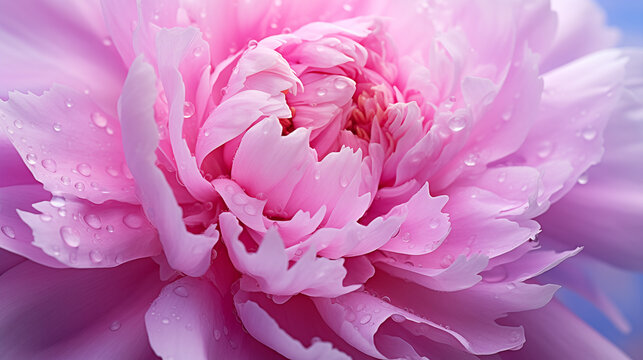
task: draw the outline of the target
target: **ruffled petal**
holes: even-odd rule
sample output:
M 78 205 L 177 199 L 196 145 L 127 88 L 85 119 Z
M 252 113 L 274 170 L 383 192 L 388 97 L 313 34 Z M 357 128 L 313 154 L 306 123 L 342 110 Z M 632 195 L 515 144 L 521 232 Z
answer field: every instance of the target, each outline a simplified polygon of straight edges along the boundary
M 218 232 L 214 231 L 206 235 L 198 235 L 188 232 L 182 219 L 182 210 L 177 204 L 171 188 L 160 169 L 155 164 L 155 153 L 159 140 L 158 130 L 155 123 L 153 106 L 156 99 L 156 93 L 154 69 L 140 58 L 132 65 L 119 102 L 119 116 L 123 130 L 123 145 L 127 162 L 137 183 L 142 185 L 138 188 L 143 206 L 148 219 L 158 230 L 161 242 L 169 263 L 175 269 L 190 275 L 203 275 L 210 263 L 211 250 L 218 239 Z
M 206 360 L 214 358 L 231 359 L 280 359 L 277 354 L 245 333 L 239 323 L 234 319 L 233 308 L 212 284 L 205 280 L 187 277 L 178 280 L 166 286 L 161 292 L 145 315 L 145 322 L 150 339 L 150 343 L 156 354 L 165 359 L 188 360 Z
M 0 111 L 4 112 L 5 116 L 0 117 L 0 124 L 12 130 L 7 135 L 36 179 L 43 184 L 47 191 L 73 195 L 97 203 L 114 200 L 132 203 L 138 203 L 134 191 L 134 183 L 125 164 L 119 124 L 113 113 L 114 108 L 103 109 L 88 96 L 70 88 L 57 85 L 40 96 L 11 92 L 7 102 L 0 102 Z M 81 151 L 84 149 L 92 149 L 92 151 Z

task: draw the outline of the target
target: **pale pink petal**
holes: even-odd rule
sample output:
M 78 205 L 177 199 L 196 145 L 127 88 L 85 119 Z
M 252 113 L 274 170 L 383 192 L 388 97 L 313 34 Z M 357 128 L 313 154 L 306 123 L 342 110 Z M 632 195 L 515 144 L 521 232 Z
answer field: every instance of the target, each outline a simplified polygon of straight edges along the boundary
M 47 268 L 28 261 L 24 262 L 0 276 L 0 291 L 3 295 L 0 299 L 0 346 L 3 350 L 3 356 L 15 359 L 99 359 L 118 358 L 155 359 L 149 344 L 144 325 L 144 313 L 162 286 L 158 279 L 157 268 L 149 259 L 129 263 L 113 269 L 99 269 L 83 270 Z
M 40 248 L 32 244 L 34 238 L 31 228 L 21 220 L 18 214 L 17 210 L 28 211 L 32 210 L 32 204 L 51 198 L 50 194 L 42 189 L 42 185 L 20 185 L 0 188 L 0 226 L 0 248 L 25 257 L 30 260 L 43 265 L 56 268 L 66 267 L 67 266 L 48 255 Z
M 296 339 L 302 337 L 302 333 L 292 334 L 292 335 L 285 331 L 275 319 L 257 302 L 253 300 L 250 294 L 240 291 L 235 296 L 235 307 L 244 326 L 253 337 L 282 355 L 290 359 L 315 360 L 313 359 L 345 360 L 352 359 L 348 355 L 337 349 L 332 342 L 323 341 L 318 337 L 314 339 L 309 336 L 307 340 L 310 344 L 309 348 Z M 301 326 L 300 329 L 314 326 L 323 327 L 312 322 L 308 319 L 305 326 Z M 314 314 L 301 314 L 301 316 L 309 317 Z M 280 305 L 285 308 L 287 305 Z M 304 323 L 300 318 L 299 322 Z M 286 311 L 290 310 L 282 309 Z
M 123 130 L 123 144 L 127 161 L 134 177 L 139 185 L 140 198 L 148 219 L 158 230 L 163 249 L 172 267 L 189 275 L 203 275 L 210 263 L 211 249 L 218 239 L 218 231 L 207 235 L 199 235 L 188 232 L 182 220 L 182 210 L 178 205 L 170 187 L 161 171 L 155 164 L 155 153 L 159 140 L 158 130 L 154 120 L 153 106 L 156 99 L 156 93 L 154 69 L 140 58 L 131 67 L 119 103 L 119 116 Z
M 526 342 L 522 349 L 516 352 L 509 352 L 500 354 L 503 359 L 526 359 L 569 358 L 604 359 L 625 360 L 630 358 L 619 349 L 562 305 L 555 300 L 544 307 L 537 310 L 511 314 L 507 320 L 503 321 L 512 324 L 521 325 L 525 328 Z
M 32 205 L 38 212 L 18 210 L 19 216 L 32 230 L 34 240 L 32 244 L 42 249 L 45 253 L 70 267 L 82 268 L 103 267 L 113 267 L 127 261 L 157 255 L 162 251 L 156 230 L 147 220 L 141 206 L 113 202 L 97 205 L 82 199 L 55 197 L 51 201 L 37 202 Z
M 242 331 L 241 325 L 234 318 L 232 305 L 219 292 L 215 287 L 206 280 L 186 277 L 165 286 L 145 315 L 145 323 L 152 347 L 157 355 L 165 359 L 188 360 L 205 360 L 214 358 L 237 359 L 278 359 L 278 355 Z
M 0 110 L 6 114 L 0 118 L 3 127 L 11 127 L 13 134 L 7 135 L 36 179 L 43 184 L 48 191 L 69 194 L 98 203 L 115 200 L 132 203 L 138 202 L 134 193 L 134 183 L 126 167 L 121 138 L 121 131 L 113 109 L 103 109 L 89 97 L 75 90 L 57 85 L 40 96 L 11 92 L 8 101 L 0 104 Z
M 596 2 L 589 0 L 551 0 L 552 10 L 556 12 L 558 19 L 558 27 L 550 49 L 545 54 L 542 60 L 541 68 L 545 72 L 552 70 L 591 53 L 614 46 L 619 38 L 618 30 L 606 27 L 606 15 Z M 578 41 L 584 38 L 592 41 Z
M 168 129 L 174 158 L 177 163 L 177 170 L 180 178 L 192 196 L 201 201 L 211 201 L 217 196 L 211 184 L 201 175 L 195 156 L 191 152 L 196 142 L 197 125 L 201 123 L 196 119 L 195 110 L 186 110 L 194 107 L 197 88 L 201 77 L 201 70 L 209 64 L 209 55 L 194 56 L 195 48 L 208 54 L 208 44 L 202 40 L 200 32 L 192 28 L 177 28 L 169 30 L 161 30 L 157 38 L 159 75 L 168 100 L 169 112 L 169 118 Z
M 127 71 L 117 52 L 111 44 L 102 16 L 99 1 L 93 0 L 69 0 L 65 1 L 48 0 L 35 2 L 9 2 L 3 4 L 0 16 L 0 48 L 0 76 L 3 80 L 0 86 L 0 99 L 7 99 L 9 91 L 31 91 L 39 94 L 51 88 L 54 83 L 70 86 L 79 91 L 88 91 L 90 98 L 106 110 L 116 103 L 118 94 Z
M 334 297 L 353 291 L 360 285 L 343 286 L 342 281 L 346 275 L 346 270 L 343 266 L 344 259 L 333 260 L 317 257 L 315 248 L 308 249 L 297 261 L 294 265 L 289 266 L 289 259 L 285 251 L 284 244 L 278 233 L 275 229 L 270 229 L 263 238 L 256 252 L 249 253 L 244 244 L 239 238 L 243 229 L 231 213 L 222 213 L 219 218 L 222 233 L 222 237 L 228 248 L 230 258 L 236 269 L 244 274 L 241 284 L 242 289 L 249 291 L 259 291 L 282 296 L 289 296 L 301 293 L 311 296 Z

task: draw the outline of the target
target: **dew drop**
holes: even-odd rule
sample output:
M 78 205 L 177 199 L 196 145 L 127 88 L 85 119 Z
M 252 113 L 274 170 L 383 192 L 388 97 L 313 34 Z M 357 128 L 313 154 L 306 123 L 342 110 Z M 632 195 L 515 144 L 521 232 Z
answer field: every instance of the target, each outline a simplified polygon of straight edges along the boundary
M 108 37 L 106 38 L 104 38 L 102 42 L 104 46 L 111 46 L 112 44 L 112 42 L 110 38 Z
M 258 212 L 256 207 L 250 204 L 249 204 L 244 207 L 244 210 L 248 215 L 253 216 L 257 214 L 257 212 Z
M 132 229 L 136 229 L 140 228 L 143 224 L 143 219 L 140 215 L 132 213 L 127 215 L 123 218 L 123 223 L 128 227 Z
M 512 111 L 510 110 L 508 110 L 501 115 L 501 116 L 504 121 L 508 121 L 510 120 L 512 116 Z
M 108 122 L 107 118 L 102 114 L 98 112 L 95 112 L 90 115 L 92 121 L 97 127 L 102 128 L 106 127 Z
M 454 132 L 458 132 L 462 130 L 466 127 L 466 119 L 467 118 L 462 115 L 458 114 L 459 115 L 455 115 L 449 119 L 448 124 L 449 129 L 453 131 Z
M 195 57 L 200 57 L 203 53 L 203 48 L 200 46 L 196 47 L 195 47 L 192 52 Z
M 2 226 L 0 229 L 4 235 L 8 237 L 8 238 L 15 239 L 16 235 L 14 230 L 12 227 L 8 226 Z
M 67 176 L 62 176 L 60 179 L 62 184 L 66 185 L 70 185 L 71 183 L 71 179 Z
M 50 201 L 51 206 L 55 207 L 56 208 L 61 208 L 65 206 L 65 201 L 63 197 L 55 196 L 54 195 Z
M 483 279 L 485 282 L 492 283 L 497 283 L 502 281 L 506 279 L 507 277 L 507 271 L 505 267 L 501 265 L 493 268 L 487 271 L 483 274 Z
M 121 323 L 119 321 L 115 321 L 111 323 L 109 329 L 112 331 L 116 331 L 120 329 L 121 327 Z
M 381 300 L 387 303 L 391 303 L 391 301 L 390 297 L 386 296 L 384 296 L 380 299 L 383 299 Z
M 234 197 L 232 199 L 235 204 L 240 205 L 244 205 L 248 202 L 247 201 L 244 195 L 239 193 L 236 194 L 232 196 Z
M 353 311 L 349 311 L 345 314 L 345 318 L 348 322 L 352 322 L 355 321 L 356 317 L 355 313 L 351 312 Z
M 27 163 L 31 165 L 35 165 L 37 161 L 37 156 L 34 154 L 30 153 L 26 155 L 26 159 Z
M 440 224 L 440 220 L 436 218 L 435 218 L 433 219 L 432 219 L 429 225 L 431 229 L 436 229 L 438 228 Z
M 84 191 L 85 189 L 85 184 L 81 182 L 77 182 L 74 186 L 74 188 L 78 191 Z
M 91 262 L 96 263 L 96 264 L 101 262 L 104 258 L 102 254 L 99 250 L 91 250 L 89 253 L 89 255 Z
M 326 95 L 327 94 L 327 90 L 324 88 L 318 88 L 316 94 L 317 92 L 317 96 L 322 97 Z
M 393 314 L 392 316 L 391 314 L 391 319 L 395 322 L 400 323 L 405 321 L 405 317 L 399 314 Z
M 173 291 L 177 296 L 184 297 L 188 297 L 189 294 L 187 288 L 186 288 L 183 286 L 176 286 Z
M 340 186 L 344 188 L 346 188 L 347 187 L 349 183 L 349 179 L 345 176 L 342 176 L 340 179 Z
M 373 317 L 369 314 L 365 314 L 360 320 L 360 324 L 364 325 L 365 324 L 369 322 L 372 318 Z
M 169 325 L 170 323 L 170 322 L 169 318 L 163 318 L 161 321 L 161 323 L 165 325 Z
M 40 216 L 40 220 L 43 222 L 49 222 L 53 219 L 51 215 L 45 214 L 41 214 Z
M 187 100 L 184 104 L 183 109 L 184 118 L 189 118 L 193 116 L 195 112 L 195 108 L 194 104 L 188 101 Z
M 96 229 L 100 229 L 101 227 L 101 222 L 100 217 L 94 214 L 89 214 L 84 216 L 85 221 L 91 228 Z
M 67 212 L 65 208 L 59 208 L 57 212 L 60 217 L 65 217 L 67 214 Z
M 479 156 L 476 154 L 471 153 L 473 154 L 469 154 L 467 158 L 464 160 L 464 164 L 469 167 L 475 167 L 479 159 Z
M 537 155 L 541 158 L 544 159 L 550 156 L 552 152 L 553 148 L 553 143 L 549 141 L 543 141 L 545 142 L 541 143 L 537 151 Z
M 344 79 L 340 77 L 339 77 L 334 80 L 334 85 L 336 89 L 340 90 L 344 89 L 348 86 L 348 82 Z
M 23 128 L 23 124 L 22 121 L 19 120 L 15 120 L 14 122 L 14 126 L 18 129 L 22 129 Z
M 589 177 L 587 173 L 583 174 L 578 178 L 578 184 L 583 185 L 587 184 L 589 180 Z
M 582 136 L 585 140 L 590 141 L 595 139 L 598 133 L 596 129 L 591 128 L 587 128 L 582 132 Z
M 343 10 L 347 12 L 353 11 L 351 10 L 353 9 L 352 6 L 350 4 L 344 4 L 343 6 Z
M 69 246 L 75 248 L 79 246 L 80 244 L 80 235 L 76 230 L 72 228 L 67 226 L 64 226 L 60 228 L 60 234 L 63 241 Z
M 256 48 L 258 44 L 258 42 L 257 41 L 253 39 L 248 42 L 248 48 L 251 49 L 251 50 Z
M 508 175 L 504 172 L 501 172 L 498 176 L 497 180 L 498 180 L 499 183 L 504 183 L 506 180 L 506 176 Z
M 109 233 L 113 233 L 114 231 L 114 227 L 112 225 L 108 225 L 107 224 L 106 229 Z
M 440 263 L 440 266 L 444 268 L 448 268 L 454 261 L 454 259 L 452 255 L 447 255 L 445 256 L 444 256 Z
M 321 177 L 321 172 L 318 168 L 316 171 L 315 169 L 314 178 L 315 180 L 319 180 Z
M 63 129 L 62 128 L 61 124 L 57 123 L 54 123 L 52 127 L 55 132 L 59 132 Z
M 91 174 L 91 166 L 85 163 L 82 163 L 77 166 L 77 171 L 82 175 L 86 177 L 90 176 Z
M 44 168 L 48 171 L 54 173 L 55 173 L 57 169 L 57 165 L 55 161 L 51 159 L 46 159 L 41 162 L 41 163 L 43 167 Z
M 119 170 L 112 166 L 108 166 L 106 169 L 107 174 L 108 174 L 113 177 L 117 177 L 119 174 Z
M 65 106 L 68 108 L 72 108 L 74 105 L 73 99 L 69 98 L 65 100 Z

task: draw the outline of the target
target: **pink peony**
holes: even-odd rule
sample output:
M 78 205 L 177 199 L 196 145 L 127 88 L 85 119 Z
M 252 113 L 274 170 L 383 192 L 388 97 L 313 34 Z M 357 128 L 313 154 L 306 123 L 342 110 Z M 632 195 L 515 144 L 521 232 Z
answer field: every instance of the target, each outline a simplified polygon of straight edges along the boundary
M 604 25 L 602 14 L 590 0 L 460 0 L 388 1 L 203 0 L 5 1 L 0 1 L 0 121 L 2 127 L 0 201 L 0 278 L 0 359 L 275 359 L 619 359 L 628 357 L 552 298 L 560 284 L 585 295 L 625 330 L 627 321 L 583 272 L 594 261 L 604 261 L 632 270 L 643 270 L 643 166 L 643 51 L 611 49 L 618 36 Z

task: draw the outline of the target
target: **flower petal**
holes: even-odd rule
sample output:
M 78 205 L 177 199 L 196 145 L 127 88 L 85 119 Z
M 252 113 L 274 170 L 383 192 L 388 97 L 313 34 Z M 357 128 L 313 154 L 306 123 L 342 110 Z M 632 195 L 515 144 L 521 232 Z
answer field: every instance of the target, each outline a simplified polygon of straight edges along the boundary
M 146 214 L 149 220 L 159 231 L 160 239 L 169 264 L 175 269 L 194 276 L 203 275 L 210 263 L 211 250 L 218 239 L 218 232 L 214 232 L 212 236 L 193 234 L 187 231 L 182 219 L 182 210 L 177 204 L 171 188 L 160 169 L 155 164 L 155 151 L 159 142 L 158 130 L 155 123 L 153 106 L 156 99 L 156 90 L 154 69 L 138 57 L 130 69 L 119 103 L 119 116 L 123 130 L 123 144 L 128 165 L 132 169 L 132 173 L 139 187 L 140 197 Z

